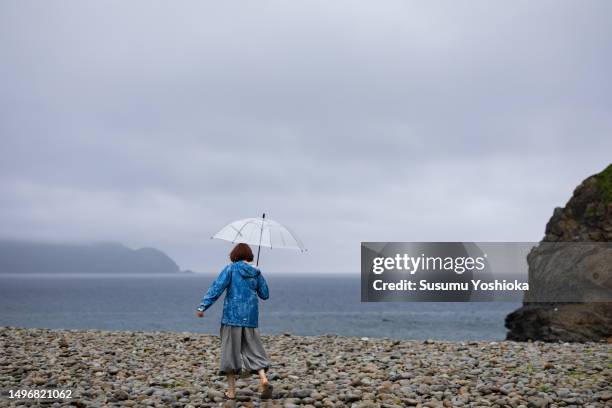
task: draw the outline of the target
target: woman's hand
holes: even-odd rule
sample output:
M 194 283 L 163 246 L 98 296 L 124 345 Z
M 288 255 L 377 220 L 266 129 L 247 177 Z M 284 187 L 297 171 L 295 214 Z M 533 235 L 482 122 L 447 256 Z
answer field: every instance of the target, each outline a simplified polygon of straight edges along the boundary
M 196 316 L 200 318 L 204 317 L 204 312 L 202 311 L 197 311 L 196 314 Z

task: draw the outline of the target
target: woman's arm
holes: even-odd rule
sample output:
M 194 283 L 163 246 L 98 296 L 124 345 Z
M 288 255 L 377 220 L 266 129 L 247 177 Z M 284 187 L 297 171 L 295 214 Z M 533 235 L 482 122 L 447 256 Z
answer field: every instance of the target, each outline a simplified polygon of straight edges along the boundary
M 210 307 L 220 296 L 229 284 L 230 280 L 231 274 L 230 266 L 228 265 L 222 270 L 220 274 L 210 287 L 204 296 L 200 305 L 198 309 L 200 311 L 204 311 Z
M 257 293 L 260 298 L 264 300 L 268 299 L 269 297 L 269 289 L 267 283 L 265 279 L 261 273 L 259 273 L 257 277 Z

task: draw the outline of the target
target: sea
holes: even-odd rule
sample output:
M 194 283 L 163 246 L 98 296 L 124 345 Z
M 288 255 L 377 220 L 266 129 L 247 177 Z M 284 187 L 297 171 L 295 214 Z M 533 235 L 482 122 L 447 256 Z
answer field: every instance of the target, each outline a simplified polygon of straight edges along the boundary
M 0 274 L 0 326 L 63 329 L 93 329 L 123 331 L 158 331 L 191 332 L 218 334 L 223 302 L 222 297 L 206 313 L 205 318 L 197 318 L 194 311 L 215 276 L 200 274 L 151 275 L 145 274 L 124 275 L 72 274 Z M 270 275 L 266 276 L 270 289 L 270 299 L 260 302 L 259 330 L 261 334 L 278 334 L 315 335 L 334 334 L 346 336 L 419 340 L 429 339 L 459 341 L 479 340 L 496 341 L 505 339 L 504 317 L 521 305 L 514 302 L 435 303 L 403 302 L 366 303 L 360 301 L 360 275 L 313 275 Z

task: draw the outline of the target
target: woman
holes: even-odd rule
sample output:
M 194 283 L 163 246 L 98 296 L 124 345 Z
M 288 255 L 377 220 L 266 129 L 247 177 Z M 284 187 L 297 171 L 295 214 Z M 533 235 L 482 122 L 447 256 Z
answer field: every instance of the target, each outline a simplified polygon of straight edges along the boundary
M 227 375 L 228 383 L 228 389 L 224 396 L 229 399 L 235 399 L 235 376 L 244 373 L 259 373 L 261 399 L 270 399 L 272 392 L 272 387 L 269 383 L 266 374 L 270 364 L 260 339 L 258 331 L 258 297 L 265 300 L 269 298 L 269 290 L 266 281 L 259 270 L 250 265 L 253 260 L 253 254 L 248 244 L 240 243 L 235 246 L 230 254 L 231 263 L 224 268 L 208 290 L 197 310 L 197 317 L 203 317 L 205 312 L 219 297 L 226 290 L 220 331 L 221 343 L 220 375 Z

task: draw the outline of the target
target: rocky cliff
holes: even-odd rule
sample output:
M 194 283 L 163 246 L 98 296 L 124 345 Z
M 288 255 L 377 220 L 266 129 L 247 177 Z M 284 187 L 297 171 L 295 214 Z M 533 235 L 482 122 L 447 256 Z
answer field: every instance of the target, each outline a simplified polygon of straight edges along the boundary
M 612 287 L 612 246 L 594 243 L 612 243 L 612 163 L 602 172 L 587 178 L 576 189 L 564 208 L 556 208 L 546 227 L 544 240 L 528 255 L 530 291 L 525 297 L 523 306 L 506 317 L 507 339 L 522 341 L 532 340 L 553 341 L 598 341 L 612 338 L 612 303 L 601 300 L 610 298 Z M 552 283 L 566 282 L 565 287 L 573 290 L 578 302 L 568 303 L 534 303 L 537 293 L 549 290 Z M 582 243 L 576 245 L 566 243 Z

